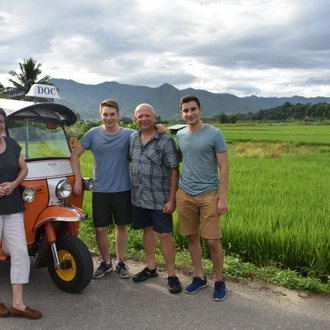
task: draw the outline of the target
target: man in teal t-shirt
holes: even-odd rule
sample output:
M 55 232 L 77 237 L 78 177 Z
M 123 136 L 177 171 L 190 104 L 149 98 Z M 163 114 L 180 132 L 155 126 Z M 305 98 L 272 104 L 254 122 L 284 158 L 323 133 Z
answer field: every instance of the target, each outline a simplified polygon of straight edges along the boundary
M 225 299 L 226 286 L 223 277 L 223 263 L 224 255 L 220 240 L 222 236 L 220 216 L 228 211 L 227 199 L 226 199 L 228 184 L 229 172 L 227 152 L 228 148 L 223 133 L 218 129 L 201 122 L 200 117 L 202 110 L 198 98 L 192 95 L 187 95 L 180 99 L 181 115 L 187 123 L 187 127 L 179 131 L 177 135 L 178 148 L 182 156 L 182 170 L 179 181 L 179 187 L 176 197 L 179 218 L 180 234 L 188 237 L 188 246 L 196 274 L 191 284 L 185 288 L 185 292 L 191 294 L 208 285 L 207 279 L 202 266 L 202 254 L 200 240 L 200 235 L 205 238 L 210 249 L 211 257 L 215 273 L 215 283 L 213 296 L 214 300 L 219 301 Z M 218 167 L 220 171 L 220 191 L 219 186 Z

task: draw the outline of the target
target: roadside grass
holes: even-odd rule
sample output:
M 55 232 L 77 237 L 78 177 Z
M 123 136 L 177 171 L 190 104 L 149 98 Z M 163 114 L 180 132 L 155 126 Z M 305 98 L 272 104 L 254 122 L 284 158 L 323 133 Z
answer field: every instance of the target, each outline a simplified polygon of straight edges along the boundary
M 231 141 L 229 145 L 230 181 L 228 199 L 230 211 L 221 219 L 224 236 L 222 242 L 225 252 L 224 275 L 253 279 L 284 286 L 291 289 L 330 292 L 330 246 L 329 237 L 330 219 L 329 215 L 330 205 L 328 198 L 330 194 L 330 174 L 328 169 L 330 158 L 330 146 L 317 144 L 313 142 L 307 143 L 281 141 L 277 142 L 243 142 Z M 176 264 L 179 269 L 192 273 L 192 266 L 187 246 L 186 238 L 179 236 L 176 211 L 174 217 L 174 237 L 177 251 L 176 256 Z M 94 254 L 98 254 L 91 217 L 91 193 L 86 191 L 84 202 L 84 208 L 91 218 L 81 224 L 80 235 Z M 126 257 L 131 259 L 145 260 L 142 241 L 142 232 L 129 229 L 129 238 Z M 82 155 L 83 176 L 92 176 L 93 166 L 92 154 L 87 152 Z M 213 273 L 212 264 L 206 242 L 202 239 L 203 265 L 208 275 Z M 114 228 L 110 226 L 109 231 L 112 257 L 115 252 Z M 157 263 L 164 266 L 164 261 L 159 247 L 157 253 Z M 319 140 L 318 136 L 314 135 L 315 139 Z M 314 130 L 320 128 L 314 126 Z
M 321 282 L 318 278 L 305 277 L 295 271 L 288 269 L 282 269 L 276 266 L 258 267 L 249 262 L 243 262 L 240 256 L 230 255 L 225 254 L 224 263 L 224 276 L 231 276 L 256 281 L 260 281 L 300 291 L 306 290 L 324 292 L 330 292 L 330 275 L 327 284 Z M 130 228 L 128 244 L 126 252 L 126 259 L 131 259 L 139 261 L 146 261 L 142 240 L 142 231 L 135 231 Z M 180 249 L 176 249 L 176 268 L 188 276 L 195 276 L 190 256 L 188 250 L 184 248 Z M 99 255 L 95 240 L 93 227 L 90 223 L 82 222 L 80 232 L 80 237 L 88 246 L 93 255 Z M 115 259 L 115 231 L 113 226 L 109 226 L 110 251 L 111 257 Z M 211 260 L 204 257 L 202 261 L 205 273 L 212 276 L 214 272 Z M 167 268 L 158 243 L 156 253 L 156 261 L 158 267 Z

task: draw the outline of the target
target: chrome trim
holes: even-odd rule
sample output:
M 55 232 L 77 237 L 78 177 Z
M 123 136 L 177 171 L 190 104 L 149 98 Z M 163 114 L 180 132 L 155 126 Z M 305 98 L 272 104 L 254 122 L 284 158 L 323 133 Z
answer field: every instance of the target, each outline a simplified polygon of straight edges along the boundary
M 56 270 L 61 270 L 60 261 L 59 263 L 58 253 L 56 245 L 56 242 L 51 242 L 50 245 L 52 253 L 54 259 L 55 267 Z
M 26 188 L 22 193 L 22 200 L 27 203 L 30 203 L 34 201 L 35 197 L 35 192 L 33 188 Z
M 71 196 L 73 188 L 70 182 L 66 179 L 59 181 L 57 185 L 56 184 L 55 193 L 56 197 L 61 201 L 66 200 Z M 64 186 L 68 186 L 67 188 Z M 68 196 L 63 196 L 66 195 Z M 69 188 L 71 189 L 68 189 Z

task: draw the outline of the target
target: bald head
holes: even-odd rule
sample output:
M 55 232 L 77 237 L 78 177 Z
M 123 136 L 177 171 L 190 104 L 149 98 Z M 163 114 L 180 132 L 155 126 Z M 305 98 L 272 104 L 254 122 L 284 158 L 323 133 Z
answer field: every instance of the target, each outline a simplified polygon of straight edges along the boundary
M 155 114 L 155 112 L 153 108 L 150 104 L 145 103 L 141 103 L 143 104 L 138 105 L 135 110 L 135 115 L 137 111 L 140 110 L 144 110 L 151 111 L 152 114 Z
M 146 131 L 149 130 L 154 130 L 154 124 L 156 119 L 156 115 L 154 110 L 152 106 L 148 104 L 144 103 L 139 105 L 138 105 L 135 110 L 135 120 L 141 129 Z

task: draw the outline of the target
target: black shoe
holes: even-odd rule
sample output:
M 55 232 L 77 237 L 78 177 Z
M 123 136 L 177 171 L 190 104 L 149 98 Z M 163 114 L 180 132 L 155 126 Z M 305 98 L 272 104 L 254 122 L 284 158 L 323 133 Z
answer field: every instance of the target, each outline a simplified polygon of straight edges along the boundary
M 182 290 L 182 286 L 178 278 L 178 277 L 173 275 L 173 276 L 168 277 L 168 288 L 169 292 L 173 294 L 180 293 Z
M 146 280 L 151 277 L 157 277 L 158 275 L 157 268 L 156 268 L 153 270 L 149 270 L 148 267 L 146 267 L 140 272 L 133 276 L 132 278 L 134 282 L 141 282 Z

